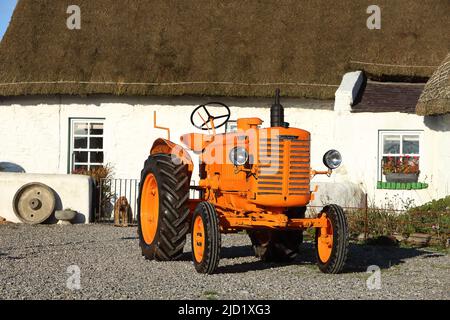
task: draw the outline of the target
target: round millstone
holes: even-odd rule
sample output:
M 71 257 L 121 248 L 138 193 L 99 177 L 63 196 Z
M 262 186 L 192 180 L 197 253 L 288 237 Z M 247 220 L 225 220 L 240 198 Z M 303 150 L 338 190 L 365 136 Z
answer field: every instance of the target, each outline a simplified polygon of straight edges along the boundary
M 22 186 L 16 193 L 13 200 L 13 208 L 16 215 L 21 222 L 28 224 L 39 224 L 47 220 L 53 213 L 55 209 L 56 200 L 55 195 L 52 189 L 46 185 L 41 183 L 34 182 Z

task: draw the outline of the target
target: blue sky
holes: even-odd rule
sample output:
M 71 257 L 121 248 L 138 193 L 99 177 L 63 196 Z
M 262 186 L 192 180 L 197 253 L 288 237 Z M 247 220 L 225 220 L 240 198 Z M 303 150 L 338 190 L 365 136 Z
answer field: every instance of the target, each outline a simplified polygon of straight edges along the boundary
M 17 0 L 0 0 L 0 38 L 1 40 L 6 30 L 10 20 L 11 16 L 16 5 Z

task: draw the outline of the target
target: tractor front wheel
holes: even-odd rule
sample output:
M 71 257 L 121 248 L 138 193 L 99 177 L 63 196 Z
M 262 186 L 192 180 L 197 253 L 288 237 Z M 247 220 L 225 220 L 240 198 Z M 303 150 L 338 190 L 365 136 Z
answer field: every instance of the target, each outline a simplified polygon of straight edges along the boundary
M 317 262 L 320 270 L 325 273 L 335 274 L 341 272 L 346 262 L 348 250 L 348 228 L 346 216 L 342 208 L 337 205 L 327 205 L 322 211 L 319 216 L 320 217 L 325 216 L 327 220 L 327 227 L 317 228 L 315 238 Z
M 194 266 L 198 273 L 211 274 L 216 270 L 220 259 L 221 237 L 219 226 L 219 220 L 214 206 L 208 202 L 201 202 L 196 208 L 192 219 L 191 234 L 192 251 Z
M 138 232 L 142 253 L 147 259 L 151 260 L 166 261 L 175 260 L 181 256 L 186 242 L 186 236 L 189 230 L 189 225 L 188 221 L 189 211 L 187 204 L 189 196 L 189 179 L 187 166 L 182 164 L 176 164 L 170 155 L 166 154 L 156 154 L 150 156 L 144 165 L 141 175 L 141 179 L 138 202 Z

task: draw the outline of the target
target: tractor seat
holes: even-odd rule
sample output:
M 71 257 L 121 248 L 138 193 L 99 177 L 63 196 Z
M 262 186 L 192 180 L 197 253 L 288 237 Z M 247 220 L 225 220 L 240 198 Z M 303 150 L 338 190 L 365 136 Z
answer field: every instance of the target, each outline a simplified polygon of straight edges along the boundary
M 180 137 L 180 141 L 188 148 L 194 152 L 202 152 L 206 147 L 208 145 L 213 141 L 214 137 L 210 135 L 206 134 L 196 133 L 188 133 L 190 134 L 185 134 Z

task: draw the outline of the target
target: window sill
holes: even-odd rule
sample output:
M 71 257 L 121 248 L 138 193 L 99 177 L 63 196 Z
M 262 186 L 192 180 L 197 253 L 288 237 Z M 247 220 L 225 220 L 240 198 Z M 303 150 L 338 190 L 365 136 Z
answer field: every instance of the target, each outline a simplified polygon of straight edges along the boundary
M 378 181 L 377 184 L 377 189 L 381 189 L 402 190 L 416 190 L 429 188 L 427 183 L 418 182 L 404 183 L 386 182 Z

